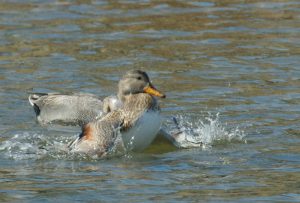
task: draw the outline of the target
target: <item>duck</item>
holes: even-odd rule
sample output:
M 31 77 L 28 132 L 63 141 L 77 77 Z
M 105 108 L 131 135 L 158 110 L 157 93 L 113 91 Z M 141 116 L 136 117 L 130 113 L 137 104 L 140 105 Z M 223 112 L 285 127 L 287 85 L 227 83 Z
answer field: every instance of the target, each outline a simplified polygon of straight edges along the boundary
M 83 132 L 88 135 L 90 125 L 93 126 L 93 121 L 98 121 L 110 113 L 123 107 L 123 102 L 126 101 L 128 106 L 130 99 L 126 99 L 129 92 L 137 92 L 138 87 L 137 82 L 129 75 L 136 75 L 137 78 L 141 78 L 140 83 L 143 83 L 144 87 L 147 83 L 151 84 L 148 75 L 144 72 L 139 70 L 127 72 L 119 82 L 119 90 L 117 95 L 113 95 L 106 97 L 102 100 L 99 96 L 87 93 L 71 93 L 67 94 L 59 93 L 31 93 L 28 98 L 30 104 L 33 108 L 35 112 L 37 122 L 43 126 L 50 124 L 75 125 L 80 126 L 84 129 L 79 137 L 75 140 L 68 144 L 68 148 L 73 148 L 73 151 L 81 151 L 78 149 L 83 149 L 84 142 L 81 141 L 80 147 L 76 147 L 80 140 L 87 139 Z M 173 118 L 175 126 L 175 130 L 169 132 L 165 129 L 161 128 L 160 129 L 156 136 L 158 140 L 163 141 L 172 145 L 177 148 L 183 148 L 198 147 L 203 144 L 200 142 L 191 142 L 186 139 L 187 135 L 179 126 L 175 118 Z M 123 136 L 125 143 L 129 143 L 130 136 Z M 141 86 L 139 86 L 139 92 L 143 92 Z M 127 128 L 123 124 L 122 131 Z M 142 144 L 139 150 L 145 148 Z M 109 115 L 110 119 L 114 115 Z M 134 149 L 138 149 L 138 147 L 133 147 Z M 145 142 L 145 146 L 149 144 Z M 117 122 L 115 124 L 117 129 Z M 117 114 L 115 112 L 111 114 Z
M 68 147 L 73 152 L 77 152 L 89 154 L 94 154 L 101 157 L 105 156 L 111 153 L 116 146 L 121 147 L 126 151 L 141 151 L 148 147 L 152 142 L 161 128 L 162 120 L 160 113 L 160 108 L 156 98 L 164 98 L 167 96 L 155 88 L 151 82 L 146 72 L 139 70 L 133 70 L 126 73 L 119 82 L 118 87 L 118 98 L 122 104 L 121 108 L 114 109 L 101 118 L 92 121 L 86 124 L 82 127 L 82 131 L 77 139 L 70 143 Z

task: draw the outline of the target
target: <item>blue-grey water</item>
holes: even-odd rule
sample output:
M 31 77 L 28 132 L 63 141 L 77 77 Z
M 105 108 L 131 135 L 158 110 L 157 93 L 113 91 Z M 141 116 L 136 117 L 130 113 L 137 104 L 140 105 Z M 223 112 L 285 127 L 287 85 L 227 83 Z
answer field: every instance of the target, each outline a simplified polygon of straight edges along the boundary
M 155 1 L 148 0 L 138 1 L 83 1 L 4 0 L 0 2 L 0 195 L 1 202 L 160 202 L 300 202 L 300 196 L 300 13 L 300 1 L 294 0 L 244 1 L 240 0 L 230 1 L 193 1 L 169 0 Z M 67 126 L 41 126 L 36 122 L 33 110 L 27 100 L 29 92 L 88 92 L 104 97 L 117 92 L 117 83 L 122 74 L 131 69 L 141 69 L 147 71 L 156 87 L 167 94 L 167 99 L 160 100 L 166 128 L 172 129 L 171 116 L 176 116 L 182 129 L 194 136 L 198 136 L 205 144 L 202 148 L 177 149 L 165 143 L 157 142 L 143 153 L 129 153 L 123 156 L 104 159 L 94 159 L 89 157 L 73 156 L 63 151 L 64 145 L 75 138 L 81 132 L 79 128 Z

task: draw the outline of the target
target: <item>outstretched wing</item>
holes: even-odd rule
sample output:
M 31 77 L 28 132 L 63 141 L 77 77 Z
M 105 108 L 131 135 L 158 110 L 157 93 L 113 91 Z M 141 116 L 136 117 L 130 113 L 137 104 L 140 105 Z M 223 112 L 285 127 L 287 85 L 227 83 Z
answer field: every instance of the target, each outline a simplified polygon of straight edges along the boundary
M 91 121 L 98 117 L 103 115 L 103 103 L 97 96 L 90 94 L 76 93 L 78 94 L 67 94 L 51 93 L 47 94 L 39 93 L 35 93 L 30 95 L 28 99 L 30 103 L 34 109 L 39 123 L 43 124 L 54 123 L 52 122 L 68 125 L 82 125 Z
M 124 124 L 123 119 L 121 115 L 118 111 L 113 111 L 105 116 L 101 119 L 94 122 L 89 123 L 82 128 L 82 132 L 77 139 L 68 145 L 71 150 L 75 152 L 81 152 L 89 154 L 96 154 L 102 157 L 109 154 L 119 150 L 121 146 L 123 149 L 123 144 L 121 139 L 120 130 Z

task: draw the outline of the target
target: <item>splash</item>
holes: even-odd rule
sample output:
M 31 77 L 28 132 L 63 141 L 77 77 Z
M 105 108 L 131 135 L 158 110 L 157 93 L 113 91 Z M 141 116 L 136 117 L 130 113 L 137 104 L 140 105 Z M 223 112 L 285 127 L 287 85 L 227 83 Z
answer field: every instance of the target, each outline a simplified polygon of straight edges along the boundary
M 66 139 L 57 140 L 59 139 L 54 138 L 41 134 L 31 134 L 27 132 L 22 133 L 14 135 L 14 136 L 7 140 L 0 143 L 0 151 L 2 156 L 9 159 L 19 160 L 32 159 L 40 159 L 52 157 L 57 158 L 63 158 L 66 154 L 66 150 L 65 145 Z
M 203 119 L 192 120 L 190 116 L 186 116 L 182 115 L 176 117 L 177 132 L 174 131 L 171 133 L 174 139 L 173 142 L 177 147 L 183 148 L 202 147 L 203 149 L 210 148 L 214 145 L 218 143 L 223 143 L 235 141 L 242 141 L 246 142 L 245 137 L 245 133 L 237 127 L 231 128 L 226 124 L 221 123 L 219 114 L 218 112 L 215 116 L 210 113 Z
M 59 160 L 84 160 L 95 161 L 104 158 L 115 156 L 119 156 L 124 154 L 123 146 L 122 141 L 121 134 L 118 135 L 114 145 L 109 151 L 106 157 L 100 157 L 96 154 L 77 153 L 73 151 L 68 147 L 70 143 L 76 139 L 79 135 L 60 135 L 58 136 L 54 134 L 50 135 L 41 134 L 35 133 L 24 132 L 24 133 L 15 134 L 10 138 L 4 141 L 0 142 L 0 156 L 7 159 L 20 160 L 29 160 L 27 159 L 36 160 L 52 159 Z
M 75 153 L 71 151 L 67 148 L 68 143 L 76 139 L 77 135 L 67 136 L 46 135 L 44 134 L 33 133 L 23 132 L 25 133 L 16 134 L 7 140 L 0 142 L 0 155 L 8 159 L 21 160 L 32 159 L 36 160 L 45 159 L 81 160 L 98 160 L 100 157 L 83 154 Z M 181 115 L 176 117 L 177 122 L 176 127 L 177 134 L 174 130 L 172 135 L 176 134 L 172 139 L 173 144 L 180 148 L 189 148 L 196 147 L 204 149 L 210 148 L 217 144 L 221 144 L 230 142 L 239 141 L 246 142 L 244 132 L 237 127 L 230 128 L 227 124 L 223 124 L 220 120 L 219 114 L 214 115 L 208 114 L 209 115 L 201 119 L 198 117 L 194 118 L 190 115 Z M 116 142 L 110 151 L 109 156 L 121 156 L 123 155 L 128 156 L 128 151 L 124 149 L 123 140 L 118 130 Z M 135 137 L 131 137 L 129 141 L 130 147 L 135 141 Z M 170 128 L 175 125 L 169 123 L 166 128 Z M 172 134 L 172 129 L 170 134 Z

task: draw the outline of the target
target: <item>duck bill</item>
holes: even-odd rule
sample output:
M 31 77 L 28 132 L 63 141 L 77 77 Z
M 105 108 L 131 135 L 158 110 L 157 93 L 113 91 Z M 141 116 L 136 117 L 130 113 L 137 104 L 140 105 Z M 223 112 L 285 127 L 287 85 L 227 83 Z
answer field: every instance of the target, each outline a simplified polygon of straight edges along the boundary
M 158 91 L 154 86 L 150 84 L 149 86 L 148 84 L 148 86 L 144 88 L 144 92 L 157 97 L 164 98 L 166 97 L 166 95 Z

